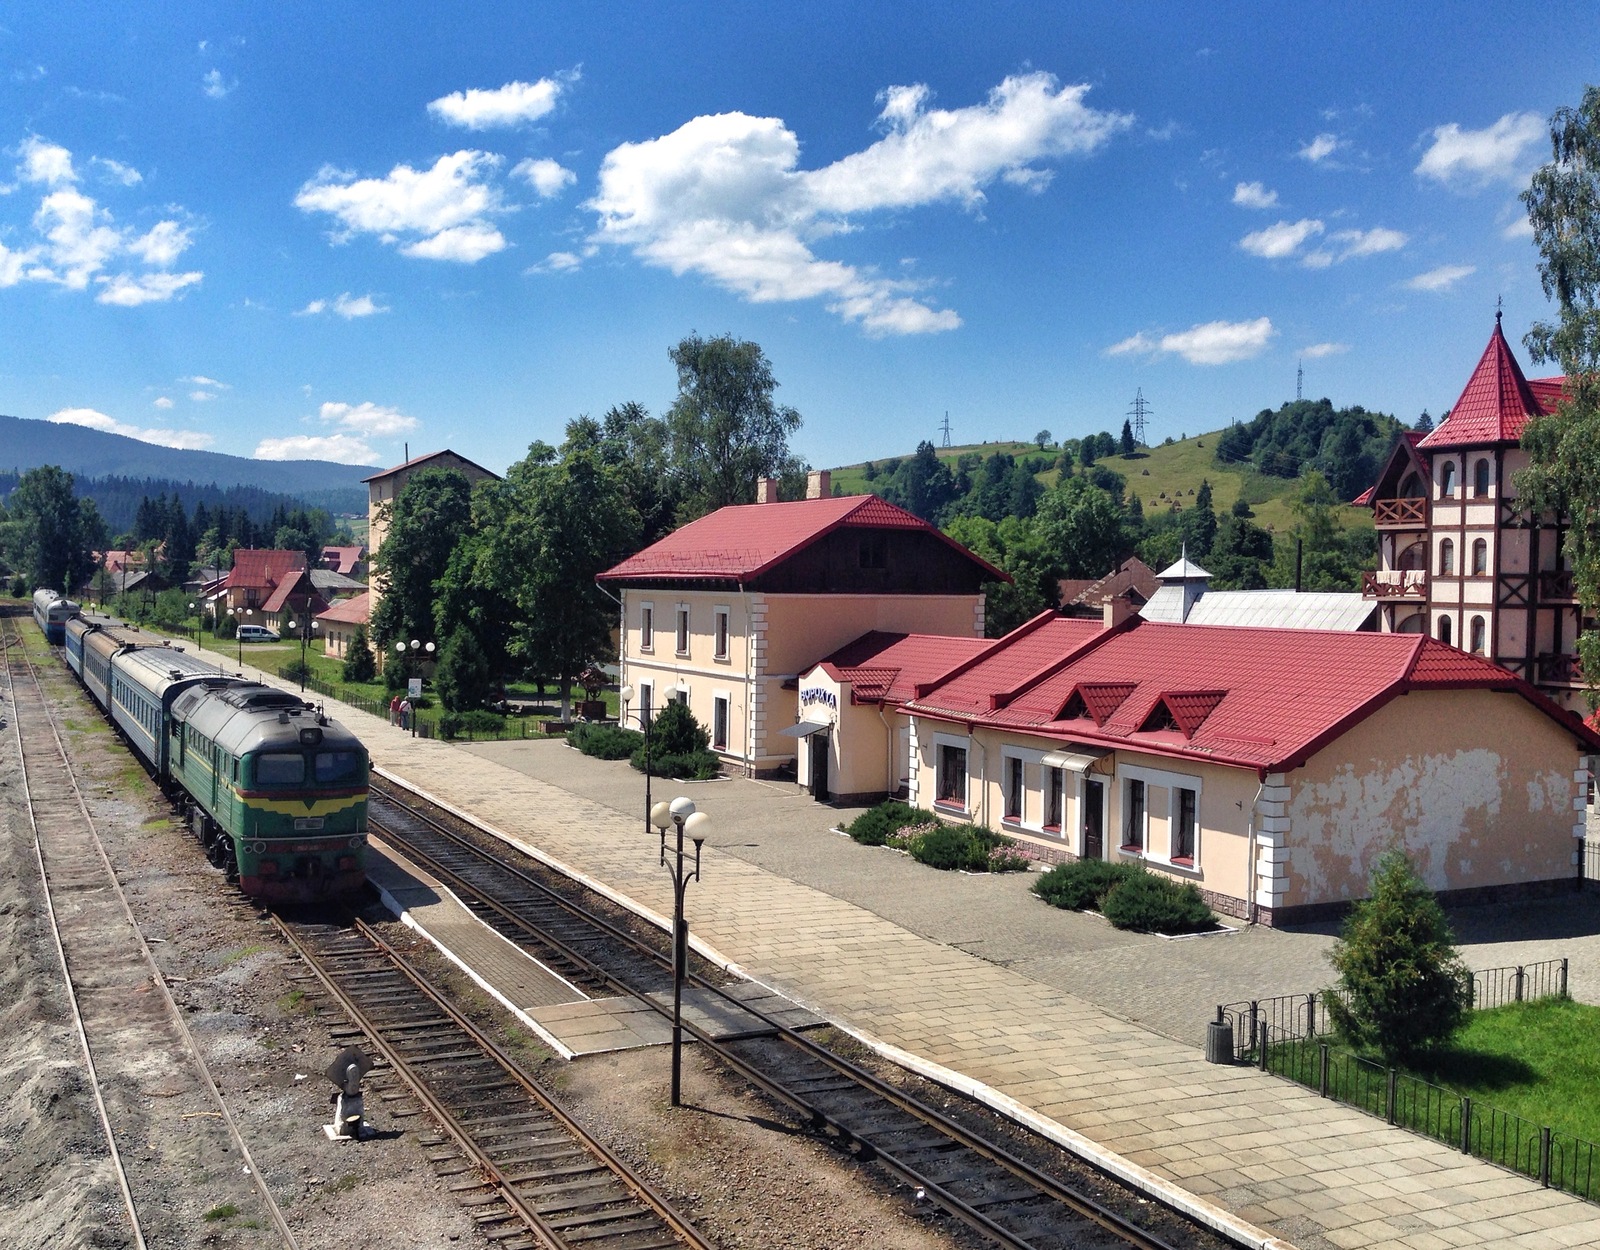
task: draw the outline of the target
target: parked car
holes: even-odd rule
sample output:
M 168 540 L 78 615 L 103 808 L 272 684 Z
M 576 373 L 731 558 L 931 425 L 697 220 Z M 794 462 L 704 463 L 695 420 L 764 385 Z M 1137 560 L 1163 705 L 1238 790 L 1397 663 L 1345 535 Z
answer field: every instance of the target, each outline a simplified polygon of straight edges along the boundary
M 237 635 L 239 640 L 243 642 L 275 642 L 280 641 L 280 634 L 275 630 L 262 626 L 246 624 L 238 627 Z

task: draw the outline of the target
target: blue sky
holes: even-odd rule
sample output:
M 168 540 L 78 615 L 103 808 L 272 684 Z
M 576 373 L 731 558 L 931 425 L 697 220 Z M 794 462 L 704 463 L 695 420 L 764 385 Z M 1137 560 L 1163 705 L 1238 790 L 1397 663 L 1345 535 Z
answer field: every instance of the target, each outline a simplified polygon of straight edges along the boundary
M 114 6 L 26 1 L 0 10 L 0 413 L 77 421 L 165 442 L 238 454 L 382 464 L 447 445 L 498 470 L 575 417 L 633 399 L 661 412 L 676 389 L 667 349 L 692 330 L 761 342 L 789 403 L 804 415 L 796 450 L 819 466 L 907 452 L 949 413 L 956 442 L 1117 430 L 1141 387 L 1155 438 L 1215 428 L 1292 398 L 1300 360 L 1307 394 L 1413 417 L 1453 403 L 1489 333 L 1498 296 L 1514 343 L 1546 308 L 1517 194 L 1548 151 L 1545 119 L 1600 75 L 1600 27 L 1589 4 L 1348 6 L 1214 5 L 300 4 Z

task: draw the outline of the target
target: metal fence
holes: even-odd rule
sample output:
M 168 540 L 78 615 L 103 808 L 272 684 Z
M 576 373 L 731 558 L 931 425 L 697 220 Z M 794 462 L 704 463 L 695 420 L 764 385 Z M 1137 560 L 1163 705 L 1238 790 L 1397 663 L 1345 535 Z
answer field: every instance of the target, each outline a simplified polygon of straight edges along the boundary
M 1600 838 L 1585 838 L 1582 843 L 1581 860 L 1581 877 L 1587 882 L 1600 882 Z
M 417 737 L 472 741 L 541 738 L 548 736 L 540 730 L 540 722 L 529 718 L 509 717 L 493 727 L 482 723 L 470 726 L 459 719 L 445 722 L 446 733 L 441 731 L 441 721 L 448 713 L 416 710 L 412 712 L 415 723 L 415 733 Z M 388 700 L 373 697 L 353 688 L 306 674 L 303 683 L 305 688 L 380 718 L 389 719 L 390 713 Z M 276 675 L 286 682 L 299 683 L 303 679 L 298 664 L 280 666 Z
M 1315 1089 L 1319 1094 L 1450 1145 L 1462 1152 L 1537 1179 L 1542 1185 L 1600 1202 L 1600 1164 L 1595 1143 L 1556 1130 L 1335 1047 L 1323 1039 L 1330 1029 L 1325 992 L 1218 1005 L 1216 1020 L 1233 1025 L 1235 1059 Z M 1472 973 L 1472 1002 L 1480 1009 L 1567 995 L 1567 959 L 1485 970 Z

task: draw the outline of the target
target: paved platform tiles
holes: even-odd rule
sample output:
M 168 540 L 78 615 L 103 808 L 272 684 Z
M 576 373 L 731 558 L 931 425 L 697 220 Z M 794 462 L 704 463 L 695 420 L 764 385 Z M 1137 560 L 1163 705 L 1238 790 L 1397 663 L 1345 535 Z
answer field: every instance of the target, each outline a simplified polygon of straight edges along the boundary
M 565 1059 L 671 1042 L 670 1021 L 649 1005 L 621 996 L 593 999 L 481 921 L 447 887 L 376 836 L 372 840 L 368 874 L 391 912 L 417 931 Z M 742 981 L 727 992 L 750 1010 L 744 1010 L 707 990 L 685 988 L 681 1008 L 686 1023 L 717 1039 L 771 1032 L 762 1017 L 796 1029 L 821 1025 L 820 1017 L 765 986 Z M 664 1006 L 670 1006 L 671 994 L 652 996 Z
M 1198 1216 L 1266 1245 L 1269 1235 L 1310 1250 L 1398 1247 L 1415 1250 L 1477 1245 L 1534 1248 L 1600 1245 L 1600 1209 L 1248 1068 L 1207 1065 L 1199 1052 L 1120 1020 L 1075 997 L 899 928 L 866 911 L 715 851 L 713 839 L 690 908 L 696 947 L 710 959 L 738 966 L 917 1067 L 1007 1110 L 1048 1135 L 1079 1146 L 1116 1174 L 1153 1184 Z M 376 763 L 447 803 L 471 812 L 528 852 L 562 864 L 659 921 L 672 904 L 668 879 L 635 821 L 439 742 L 405 738 L 378 717 L 332 708 L 366 740 Z

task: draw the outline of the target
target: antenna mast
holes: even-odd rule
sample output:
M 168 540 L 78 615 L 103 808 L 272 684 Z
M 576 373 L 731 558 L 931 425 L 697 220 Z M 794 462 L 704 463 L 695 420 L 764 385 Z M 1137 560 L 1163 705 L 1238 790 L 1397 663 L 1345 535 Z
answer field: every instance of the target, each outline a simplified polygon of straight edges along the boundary
M 951 427 L 948 414 L 948 410 L 946 410 L 942 424 L 939 428 L 942 435 L 942 447 L 949 448 L 952 446 L 951 439 Z
M 1136 388 L 1136 397 L 1129 412 L 1132 424 L 1132 430 L 1136 443 L 1143 446 L 1148 446 L 1146 435 L 1146 418 L 1154 412 L 1147 404 L 1142 395 L 1142 388 Z
M 1303 377 L 1303 366 L 1301 362 L 1297 360 L 1296 395 L 1296 402 L 1302 401 Z

